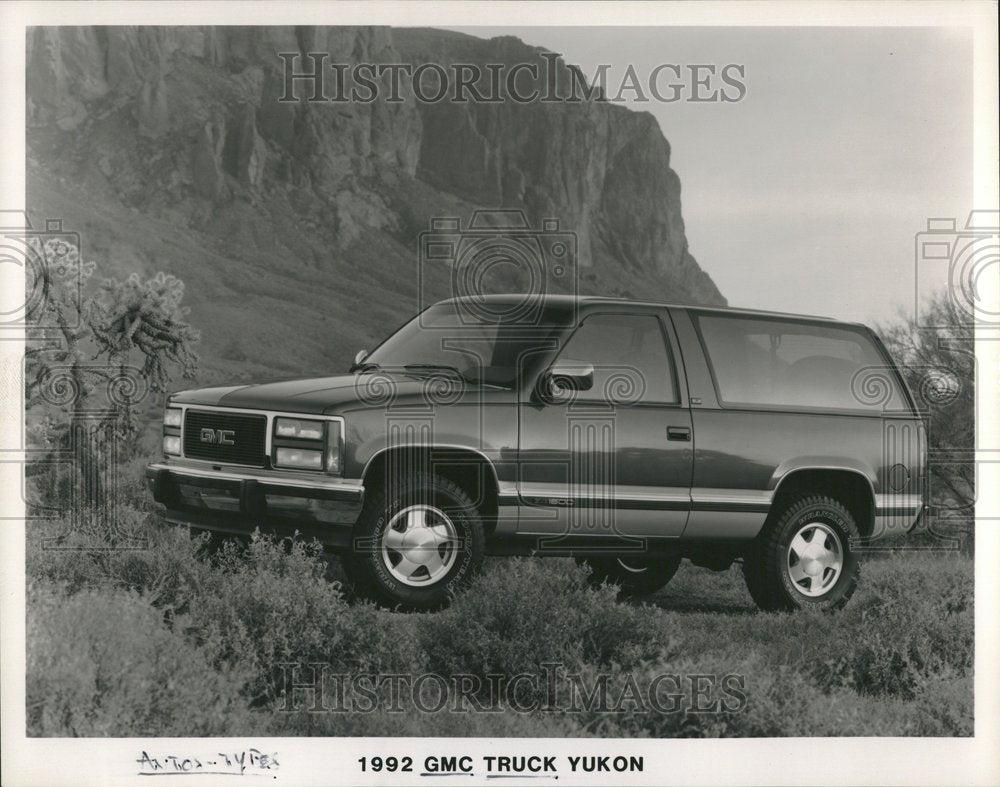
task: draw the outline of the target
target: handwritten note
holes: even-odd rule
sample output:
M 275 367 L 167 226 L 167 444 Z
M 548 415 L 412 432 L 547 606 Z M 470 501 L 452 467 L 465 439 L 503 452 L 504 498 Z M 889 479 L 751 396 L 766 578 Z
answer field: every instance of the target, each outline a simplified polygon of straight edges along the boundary
M 212 774 L 221 775 L 251 776 L 277 778 L 277 771 L 280 766 L 277 753 L 267 753 L 252 747 L 243 750 L 226 752 L 215 752 L 197 756 L 171 753 L 153 756 L 144 750 L 136 762 L 139 766 L 139 775 L 144 776 Z

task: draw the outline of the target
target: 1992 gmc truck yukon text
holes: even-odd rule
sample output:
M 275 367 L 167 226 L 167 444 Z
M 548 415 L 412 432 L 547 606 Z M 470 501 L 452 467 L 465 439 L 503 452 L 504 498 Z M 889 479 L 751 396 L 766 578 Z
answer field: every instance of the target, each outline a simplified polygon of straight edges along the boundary
M 191 390 L 169 396 L 163 427 L 164 460 L 147 467 L 149 486 L 171 520 L 221 532 L 247 533 L 256 528 L 315 537 L 341 553 L 347 574 L 362 592 L 389 604 L 418 609 L 438 606 L 473 573 L 487 553 L 571 556 L 590 563 L 595 579 L 615 582 L 631 593 L 653 592 L 670 580 L 683 558 L 721 571 L 740 558 L 751 597 L 764 609 L 843 605 L 858 585 L 858 545 L 913 527 L 923 510 L 924 436 L 912 396 L 877 337 L 865 326 L 788 315 L 587 297 L 510 295 L 442 301 L 412 319 L 369 355 L 361 352 L 348 375 Z

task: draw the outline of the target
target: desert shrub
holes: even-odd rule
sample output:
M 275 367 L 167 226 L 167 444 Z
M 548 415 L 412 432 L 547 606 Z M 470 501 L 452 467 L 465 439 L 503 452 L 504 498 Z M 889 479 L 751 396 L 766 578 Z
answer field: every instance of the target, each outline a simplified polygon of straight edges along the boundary
M 587 572 L 570 561 L 519 559 L 493 562 L 465 593 L 460 594 L 448 610 L 420 621 L 420 636 L 431 669 L 443 675 L 472 674 L 484 679 L 491 674 L 543 674 L 546 664 L 558 664 L 568 670 L 586 663 L 605 664 L 614 662 L 627 666 L 659 651 L 667 642 L 652 609 L 619 604 L 615 587 L 590 587 Z
M 350 605 L 348 613 L 351 625 L 343 629 L 342 648 L 338 654 L 339 664 L 356 674 L 384 674 L 395 673 L 418 674 L 427 670 L 427 662 L 418 633 L 421 625 L 430 616 L 412 615 L 391 612 L 381 609 L 370 603 Z
M 60 583 L 71 593 L 83 588 L 114 587 L 136 591 L 157 605 L 182 610 L 210 577 L 211 567 L 198 557 L 203 553 L 207 537 L 191 537 L 187 529 L 164 524 L 153 514 L 122 505 L 116 511 L 114 538 L 96 529 L 80 529 L 65 520 L 38 523 L 29 530 L 27 542 L 27 573 L 29 580 Z
M 117 504 L 127 506 L 138 511 L 155 512 L 160 510 L 160 506 L 153 499 L 151 491 L 147 487 L 145 472 L 150 456 L 158 454 L 159 448 L 160 432 L 157 424 L 154 447 L 150 450 L 139 450 L 138 455 L 126 457 L 115 466 L 115 482 L 113 492 Z M 149 435 L 142 435 L 137 439 L 142 440 Z
M 828 651 L 824 668 L 817 673 L 816 679 L 824 686 L 848 686 L 862 694 L 896 696 L 909 700 L 916 698 L 927 682 L 940 675 L 964 676 L 972 669 L 975 645 L 972 562 L 965 559 L 938 559 L 929 564 L 927 558 L 908 555 L 871 566 L 864 594 L 855 607 L 849 607 L 836 623 L 840 635 L 834 647 Z M 928 587 L 928 576 L 934 583 Z
M 630 673 L 613 673 L 607 683 L 609 700 L 616 713 L 581 707 L 572 715 L 581 732 L 607 737 L 767 737 L 897 735 L 924 735 L 921 719 L 911 703 L 860 696 L 849 690 L 824 691 L 810 680 L 807 670 L 771 664 L 757 653 L 743 649 L 648 661 Z M 648 699 L 648 688 L 659 675 L 678 676 L 678 682 L 664 684 L 677 696 L 673 702 L 660 694 L 660 705 L 622 701 L 627 680 L 639 687 L 643 700 Z M 587 666 L 582 677 L 592 685 L 601 672 Z M 695 681 L 700 675 L 702 694 L 697 694 Z
M 701 613 L 665 613 L 663 624 L 683 642 L 685 654 L 708 654 L 719 650 L 726 641 L 742 643 L 747 651 L 758 651 L 771 664 L 799 668 L 823 691 L 846 689 L 868 696 L 916 699 L 924 683 L 942 674 L 963 676 L 971 670 L 974 656 L 973 561 L 962 557 L 927 556 L 911 552 L 883 560 L 869 560 L 864 563 L 862 584 L 849 604 L 841 611 L 829 613 L 806 609 L 792 614 L 753 613 L 721 616 Z M 705 574 L 699 583 L 691 582 L 693 571 L 687 571 L 692 590 L 699 593 L 717 576 Z
M 398 713 L 382 709 L 369 713 L 316 713 L 300 710 L 293 712 L 274 712 L 271 717 L 270 734 L 281 736 L 395 736 L 427 737 L 431 736 L 454 737 L 562 737 L 580 735 L 580 729 L 570 717 L 558 714 L 526 714 L 507 708 L 493 712 L 455 712 L 450 706 L 436 712 L 424 712 L 405 700 Z
M 318 543 L 307 544 L 299 540 L 280 540 L 256 534 L 246 548 L 229 541 L 217 557 L 212 580 L 191 603 L 191 620 L 202 638 L 219 640 L 221 662 L 245 666 L 253 673 L 245 693 L 254 705 L 278 702 L 283 691 L 288 664 L 324 663 L 334 672 L 348 673 L 391 670 L 402 665 L 419 667 L 420 659 L 414 636 L 407 636 L 407 627 L 390 624 L 390 615 L 363 605 L 352 609 L 345 601 L 339 585 L 325 579 L 326 566 Z
M 762 669 L 758 657 L 715 653 L 697 659 L 665 657 L 648 661 L 627 673 L 619 670 L 609 672 L 588 664 L 579 676 L 583 685 L 593 687 L 604 677 L 607 681 L 604 703 L 589 707 L 577 696 L 572 713 L 579 727 L 601 737 L 698 737 L 782 735 L 786 725 L 781 709 L 773 701 L 773 683 L 780 670 L 770 668 Z M 793 676 L 785 691 L 802 691 L 802 682 Z M 725 691 L 723 677 L 729 675 L 737 676 L 738 683 L 730 683 Z M 656 678 L 670 676 L 656 691 Z M 695 681 L 700 679 L 702 694 L 697 694 Z M 735 690 L 743 692 L 747 699 L 742 700 Z M 806 690 L 816 691 L 806 684 Z
M 919 694 L 914 702 L 909 704 L 917 726 L 916 735 L 933 737 L 940 736 L 972 736 L 974 732 L 974 695 L 973 676 L 970 674 L 961 676 L 939 675 L 924 681 Z
M 198 647 L 177 628 L 165 626 L 162 613 L 136 594 L 117 590 L 84 590 L 71 595 L 57 586 L 29 589 L 27 631 L 27 727 L 30 735 L 63 736 L 177 736 L 221 734 L 253 725 L 238 696 L 244 677 L 237 671 L 215 670 L 206 656 L 211 647 Z
M 155 516 L 124 505 L 120 510 L 121 534 L 147 538 L 145 550 L 97 549 L 107 543 L 93 533 L 73 532 L 60 544 L 85 550 L 42 550 L 41 537 L 61 534 L 61 522 L 32 527 L 28 542 L 29 730 L 40 735 L 236 734 L 327 735 L 636 736 L 965 735 L 972 734 L 973 580 L 971 560 L 907 554 L 866 562 L 864 581 L 851 604 L 837 612 L 753 613 L 736 572 L 720 575 L 685 566 L 677 584 L 652 599 L 659 607 L 618 601 L 614 588 L 591 588 L 585 570 L 566 560 L 490 560 L 484 573 L 442 613 L 405 615 L 346 600 L 317 544 L 255 536 L 248 545 L 230 541 L 212 556 L 183 529 L 161 525 Z M 698 713 L 687 709 L 666 713 L 537 710 L 526 714 L 502 703 L 499 712 L 425 712 L 406 696 L 395 702 L 387 685 L 376 689 L 382 706 L 371 712 L 311 712 L 308 700 L 287 701 L 288 666 L 318 663 L 336 675 L 474 675 L 488 685 L 488 675 L 547 675 L 559 663 L 559 691 L 565 691 L 567 673 L 578 673 L 584 681 L 606 676 L 611 697 L 631 682 L 642 687 L 659 674 L 746 675 L 747 704 L 739 712 Z M 517 693 L 524 704 L 549 700 L 544 678 Z M 702 702 L 723 698 L 717 691 Z

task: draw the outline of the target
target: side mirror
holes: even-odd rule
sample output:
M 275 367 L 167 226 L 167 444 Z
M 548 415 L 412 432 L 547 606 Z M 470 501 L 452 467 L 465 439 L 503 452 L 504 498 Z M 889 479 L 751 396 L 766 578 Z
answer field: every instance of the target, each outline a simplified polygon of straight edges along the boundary
M 353 372 L 362 364 L 369 354 L 370 353 L 366 350 L 363 349 L 358 351 L 354 358 L 354 361 L 349 371 Z
M 558 401 L 565 397 L 566 393 L 572 391 L 584 391 L 589 390 L 593 387 L 594 379 L 594 368 L 592 364 L 579 362 L 563 361 L 558 362 L 543 373 L 539 382 L 538 391 L 542 398 L 549 401 Z

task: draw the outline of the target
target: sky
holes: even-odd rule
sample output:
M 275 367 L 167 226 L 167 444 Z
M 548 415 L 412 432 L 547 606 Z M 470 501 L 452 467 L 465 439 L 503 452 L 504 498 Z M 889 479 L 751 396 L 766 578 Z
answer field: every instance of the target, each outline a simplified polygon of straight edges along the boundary
M 608 84 L 617 87 L 629 63 L 643 79 L 657 64 L 744 64 L 747 96 L 737 103 L 625 103 L 633 109 L 653 113 L 672 147 L 671 165 L 682 181 L 682 209 L 690 251 L 733 306 L 815 314 L 870 323 L 884 322 L 914 309 L 914 238 L 931 217 L 956 218 L 961 228 L 972 205 L 972 36 L 965 28 L 779 28 L 769 27 L 633 28 L 457 28 L 483 38 L 511 34 L 530 44 L 558 52 L 590 76 L 601 62 L 611 64 Z

